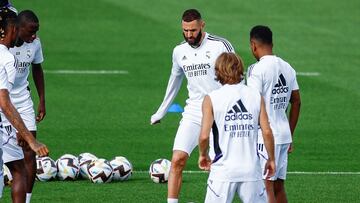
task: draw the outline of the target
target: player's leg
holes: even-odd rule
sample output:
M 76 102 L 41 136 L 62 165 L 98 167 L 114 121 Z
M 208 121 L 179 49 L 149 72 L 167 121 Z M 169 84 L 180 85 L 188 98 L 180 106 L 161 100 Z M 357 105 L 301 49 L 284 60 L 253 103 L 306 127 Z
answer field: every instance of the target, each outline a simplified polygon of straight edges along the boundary
M 237 188 L 237 192 L 239 196 L 243 203 L 255 203 L 253 202 L 260 203 L 265 203 L 267 202 L 265 186 L 262 180 L 258 180 L 260 181 L 252 181 L 239 183 L 239 187 Z
M 16 107 L 27 128 L 33 135 L 36 139 L 37 132 L 36 134 L 37 126 L 36 128 L 35 112 L 33 107 L 33 103 L 30 96 L 29 92 L 28 91 L 26 96 L 18 98 L 13 97 L 13 101 L 16 103 Z M 33 187 L 35 182 L 36 170 L 36 154 L 35 152 L 31 150 L 29 146 L 24 146 L 23 149 L 24 155 L 25 167 L 27 175 L 27 185 L 26 192 L 27 190 L 26 199 L 26 203 L 29 203 L 31 198 Z
M 27 202 L 30 202 L 32 192 L 35 180 L 36 172 L 36 153 L 33 151 L 27 146 L 25 147 L 23 147 L 24 156 L 26 173 L 27 173 L 27 186 L 26 190 L 27 194 Z M 36 131 L 31 131 L 31 132 L 36 139 Z
M 182 173 L 188 159 L 193 149 L 197 146 L 200 129 L 200 124 L 194 122 L 186 119 L 183 119 L 180 123 L 175 139 L 174 144 L 173 151 L 173 155 L 171 161 L 171 167 L 169 175 L 168 184 L 168 202 L 177 203 L 179 195 L 182 183 Z
M 1 156 L 0 161 L 0 199 L 1 199 L 3 191 L 4 185 L 4 180 L 3 173 L 4 173 L 3 169 L 2 165 L 3 167 L 2 150 L 2 139 L 0 139 L 0 158 Z M 0 136 L 2 136 L 2 132 L 0 132 Z
M 276 201 L 278 203 L 287 203 L 287 199 L 285 189 L 284 183 L 286 178 L 288 161 L 288 149 L 290 146 L 290 144 L 281 144 L 276 147 L 279 149 L 279 153 L 277 163 L 276 161 L 277 167 L 277 178 L 274 183 L 274 190 Z
M 208 179 L 207 186 L 207 190 L 205 199 L 205 203 L 231 203 L 237 190 L 239 183 L 235 182 L 232 183 L 213 180 Z
M 272 177 L 269 179 L 265 179 L 266 177 L 267 176 L 263 174 L 263 178 L 266 191 L 266 198 L 268 203 L 275 203 L 274 185 L 274 178 L 276 177 Z M 260 160 L 260 163 L 262 168 L 262 172 L 264 173 L 265 167 L 266 161 L 267 163 L 268 155 L 264 144 L 258 144 L 258 152 Z M 276 154 L 275 156 L 275 161 L 276 159 Z
M 284 185 L 284 180 L 280 179 L 277 179 L 274 183 L 274 189 L 276 198 L 276 202 L 279 203 L 287 203 L 287 199 Z
M 26 186 L 27 178 L 25 168 L 24 160 L 22 158 L 21 160 L 17 160 L 6 163 L 5 164 L 9 169 L 12 175 L 13 179 L 11 186 L 11 190 L 12 202 L 15 203 L 21 203 L 25 202 L 26 198 Z
M 171 167 L 169 175 L 168 184 L 168 198 L 171 199 L 178 199 L 179 194 L 180 192 L 182 181 L 182 172 L 186 164 L 188 157 L 189 157 L 187 153 L 179 150 L 174 150 L 171 162 Z

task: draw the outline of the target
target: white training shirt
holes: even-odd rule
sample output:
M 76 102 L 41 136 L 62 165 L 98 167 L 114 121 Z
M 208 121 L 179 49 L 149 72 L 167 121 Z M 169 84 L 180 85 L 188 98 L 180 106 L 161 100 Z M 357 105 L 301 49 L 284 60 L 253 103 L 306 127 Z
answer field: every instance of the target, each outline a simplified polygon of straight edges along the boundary
M 2 44 L 0 44 L 0 89 L 6 89 L 9 91 L 11 91 L 15 78 L 16 69 L 16 63 L 17 65 L 16 59 L 9 51 L 7 47 Z
M 174 48 L 172 58 L 172 63 L 173 63 L 169 80 L 165 96 L 158 110 L 151 118 L 151 122 L 162 119 L 165 115 L 168 109 L 175 98 L 181 86 L 182 81 L 184 74 L 188 82 L 187 86 L 189 98 L 187 99 L 186 104 L 191 108 L 185 108 L 185 112 L 188 109 L 192 109 L 201 113 L 201 108 L 203 97 L 207 94 L 221 86 L 215 79 L 215 61 L 220 54 L 224 52 L 234 52 L 234 49 L 230 43 L 225 39 L 206 33 L 202 41 L 200 46 L 196 48 L 191 47 L 187 42 L 183 42 Z
M 262 179 L 260 162 L 257 154 L 258 126 L 261 102 L 261 95 L 255 90 L 242 84 L 228 85 L 227 84 L 219 89 L 214 91 L 209 94 L 213 108 L 214 122 L 210 139 L 213 144 L 210 149 L 215 151 L 215 155 L 210 171 L 209 179 L 234 182 L 255 181 Z
M 22 95 L 26 94 L 27 88 L 29 84 L 28 79 L 31 64 L 39 64 L 43 62 L 43 55 L 42 50 L 41 43 L 39 38 L 36 38 L 33 42 L 29 43 L 24 42 L 22 46 L 18 47 L 10 48 L 10 52 L 18 59 L 18 65 L 16 69 L 16 76 L 13 88 L 10 93 L 11 96 L 15 96 L 18 97 Z
M 248 86 L 257 89 L 264 98 L 266 109 L 269 119 L 270 124 L 274 137 L 275 144 L 284 144 L 292 142 L 291 132 L 286 112 L 293 89 L 298 91 L 299 87 L 296 78 L 296 72 L 289 64 L 280 58 L 274 55 L 267 55 L 260 58 L 258 62 L 249 67 L 247 83 Z M 260 136 L 259 142 L 263 143 L 262 137 Z

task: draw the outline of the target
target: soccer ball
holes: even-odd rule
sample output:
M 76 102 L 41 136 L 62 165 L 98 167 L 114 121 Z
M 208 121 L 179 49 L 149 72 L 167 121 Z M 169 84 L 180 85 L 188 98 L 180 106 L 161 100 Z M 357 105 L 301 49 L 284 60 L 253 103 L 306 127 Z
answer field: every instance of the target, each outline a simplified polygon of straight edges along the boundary
M 87 168 L 88 164 L 89 164 L 93 161 L 99 159 L 96 156 L 90 153 L 81 153 L 78 158 L 80 167 L 80 176 L 85 179 L 89 179 L 89 174 L 88 176 Z
M 80 169 L 79 163 L 77 157 L 73 156 L 75 155 L 68 154 L 66 154 L 62 156 L 56 161 L 56 166 L 58 171 L 57 176 L 59 179 L 60 180 L 74 180 L 78 177 Z
M 5 185 L 9 185 L 9 187 L 12 183 L 13 178 L 11 173 L 7 166 L 4 164 L 3 165 L 3 171 L 4 183 Z
M 36 160 L 37 165 L 36 174 L 36 178 L 41 181 L 48 181 L 52 179 L 55 179 L 57 174 L 57 168 L 54 161 L 49 157 L 37 157 Z
M 110 163 L 113 169 L 113 178 L 111 179 L 118 181 L 122 181 L 127 180 L 131 177 L 133 168 L 131 163 L 124 157 L 120 156 L 115 157 Z
M 168 178 L 171 166 L 171 162 L 169 160 L 165 159 L 157 159 L 151 163 L 149 170 L 150 177 L 153 182 L 158 183 L 164 183 L 168 181 Z
M 112 178 L 112 174 L 113 170 L 109 162 L 110 161 L 108 161 L 104 159 L 98 159 L 96 160 L 91 162 L 88 166 L 87 171 L 88 171 L 89 179 L 94 183 L 106 183 L 111 182 Z

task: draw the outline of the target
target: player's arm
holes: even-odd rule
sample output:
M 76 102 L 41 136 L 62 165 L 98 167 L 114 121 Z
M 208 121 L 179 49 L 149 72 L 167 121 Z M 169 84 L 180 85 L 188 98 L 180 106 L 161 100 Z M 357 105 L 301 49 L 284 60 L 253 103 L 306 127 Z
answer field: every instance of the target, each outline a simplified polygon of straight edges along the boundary
M 263 97 L 261 97 L 260 120 L 260 125 L 262 132 L 263 137 L 265 146 L 266 149 L 268 154 L 268 159 L 265 168 L 264 174 L 267 173 L 267 179 L 275 174 L 275 166 L 274 147 L 274 140 L 271 128 L 269 122 L 267 114 L 265 107 L 265 103 L 264 102 Z
M 256 70 L 254 65 L 254 67 L 252 67 L 252 71 L 246 74 L 248 74 L 247 77 L 248 75 L 246 82 L 247 80 L 247 86 L 251 87 L 259 91 L 259 92 L 262 96 L 262 77 L 261 73 Z
M 203 113 L 201 129 L 199 139 L 199 157 L 198 164 L 200 169 L 205 170 L 210 170 L 211 160 L 208 155 L 209 139 L 210 132 L 214 121 L 214 117 L 213 113 L 211 100 L 209 96 L 208 95 L 204 97 L 204 98 L 202 106 L 202 113 Z
M 46 114 L 45 97 L 45 88 L 44 75 L 41 63 L 37 64 L 32 64 L 32 72 L 35 86 L 39 97 L 38 112 L 36 119 L 37 122 L 39 122 L 43 120 Z
M 7 89 L 0 89 L 0 107 L 8 120 L 17 130 L 19 135 L 29 144 L 30 148 L 40 156 L 44 156 L 48 154 L 48 148 L 43 144 L 37 141 L 33 136 L 27 129 L 24 123 L 19 114 L 15 108 L 12 104 L 10 100 L 9 93 Z
M 291 106 L 290 108 L 289 119 L 289 123 L 291 134 L 293 137 L 300 113 L 301 101 L 300 94 L 299 90 L 293 90 L 291 94 L 290 101 Z M 293 145 L 290 145 L 289 152 L 292 152 L 293 150 Z
M 170 76 L 166 90 L 166 92 L 162 103 L 158 109 L 156 113 L 151 116 L 150 124 L 153 125 L 161 122 L 159 121 L 164 117 L 173 101 L 178 93 L 178 92 L 181 87 L 182 82 L 184 74 L 182 69 L 178 64 L 176 60 L 176 53 L 174 48 L 172 59 L 172 67 Z

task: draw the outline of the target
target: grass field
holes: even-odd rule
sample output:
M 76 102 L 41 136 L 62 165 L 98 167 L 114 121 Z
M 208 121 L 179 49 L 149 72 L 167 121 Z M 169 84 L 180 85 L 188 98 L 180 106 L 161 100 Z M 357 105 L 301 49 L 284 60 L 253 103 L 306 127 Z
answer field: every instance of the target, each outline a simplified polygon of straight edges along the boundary
M 360 66 L 360 0 L 339 1 L 311 0 L 291 1 L 245 1 L 229 0 L 219 5 L 219 1 L 186 1 L 106 0 L 46 1 L 36 0 L 28 1 L 12 0 L 13 4 L 20 10 L 31 8 L 39 15 L 41 25 L 39 34 L 42 41 L 45 57 L 44 67 L 47 71 L 66 70 L 124 70 L 129 74 L 62 74 L 46 73 L 46 91 L 47 115 L 44 121 L 38 125 L 38 138 L 49 146 L 52 158 L 56 159 L 66 153 L 77 155 L 83 152 L 90 152 L 107 159 L 120 155 L 127 157 L 133 163 L 135 172 L 131 180 L 127 182 L 96 185 L 86 181 L 36 183 L 32 202 L 166 202 L 166 185 L 153 184 L 146 173 L 151 162 L 161 157 L 170 159 L 173 140 L 181 115 L 169 113 L 158 126 L 149 126 L 149 120 L 162 101 L 171 67 L 171 56 L 173 47 L 182 40 L 180 17 L 185 8 L 195 7 L 201 11 L 206 22 L 206 31 L 228 38 L 247 65 L 254 62 L 249 47 L 248 33 L 252 26 L 259 24 L 269 25 L 274 32 L 275 53 L 291 63 L 297 72 L 317 72 L 319 76 L 298 76 L 302 99 L 301 117 L 295 135 L 294 145 L 295 151 L 290 156 L 288 171 L 319 172 L 360 172 L 359 102 L 360 98 L 359 84 Z M 289 202 L 360 202 L 360 174 L 303 174 L 289 173 L 286 185 Z M 184 174 L 184 181 L 180 202 L 204 202 L 207 174 Z M 189 160 L 186 170 L 198 171 L 196 150 Z M 187 95 L 185 83 L 175 101 L 183 106 Z M 8 187 L 1 202 L 10 202 L 10 192 Z

